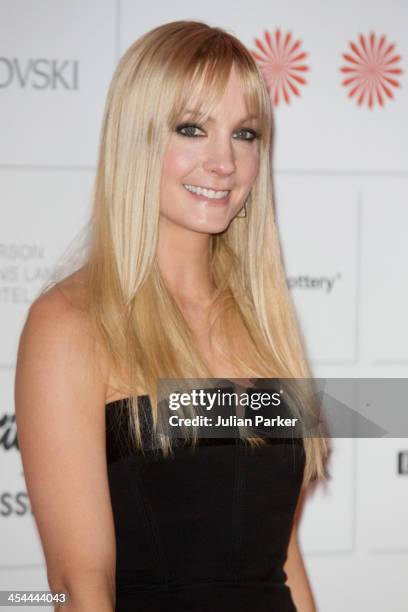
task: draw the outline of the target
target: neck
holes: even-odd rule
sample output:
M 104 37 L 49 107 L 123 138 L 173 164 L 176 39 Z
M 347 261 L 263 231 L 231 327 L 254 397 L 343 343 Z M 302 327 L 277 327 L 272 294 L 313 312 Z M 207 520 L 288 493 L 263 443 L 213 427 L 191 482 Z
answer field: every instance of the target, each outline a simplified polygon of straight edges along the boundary
M 159 237 L 157 251 L 157 261 L 162 275 L 173 296 L 183 303 L 199 304 L 204 305 L 210 302 L 215 289 L 211 278 L 210 263 L 210 235 L 189 230 L 164 220 L 159 226 Z

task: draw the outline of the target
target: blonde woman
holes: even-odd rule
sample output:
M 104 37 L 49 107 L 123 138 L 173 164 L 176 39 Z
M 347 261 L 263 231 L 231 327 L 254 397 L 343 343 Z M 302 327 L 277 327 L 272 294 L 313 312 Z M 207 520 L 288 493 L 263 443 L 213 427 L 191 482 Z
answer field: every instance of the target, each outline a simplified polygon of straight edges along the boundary
M 141 415 L 149 415 L 158 424 L 157 381 L 161 378 L 307 378 L 310 374 L 286 284 L 274 214 L 271 178 L 272 117 L 268 93 L 260 73 L 248 50 L 230 33 L 200 22 L 178 21 L 159 26 L 139 38 L 122 57 L 112 80 L 106 103 L 94 193 L 89 254 L 84 265 L 42 292 L 31 306 L 20 340 L 15 389 L 17 426 L 27 486 L 44 550 L 50 589 L 68 591 L 71 600 L 65 611 L 154 612 L 159 610 L 313 612 L 315 606 L 297 539 L 298 516 L 304 491 L 310 481 L 325 478 L 326 441 L 322 438 L 300 438 L 295 445 L 285 440 L 197 440 L 195 444 L 174 445 L 159 435 L 159 454 L 146 443 Z

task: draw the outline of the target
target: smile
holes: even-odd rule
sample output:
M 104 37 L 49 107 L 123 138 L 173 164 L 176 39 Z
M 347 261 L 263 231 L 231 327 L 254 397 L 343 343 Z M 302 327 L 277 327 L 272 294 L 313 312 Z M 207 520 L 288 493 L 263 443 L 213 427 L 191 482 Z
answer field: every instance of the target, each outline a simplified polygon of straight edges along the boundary
M 231 190 L 217 191 L 211 189 L 207 189 L 203 187 L 199 187 L 187 184 L 182 185 L 190 192 L 211 199 L 222 199 L 227 197 Z

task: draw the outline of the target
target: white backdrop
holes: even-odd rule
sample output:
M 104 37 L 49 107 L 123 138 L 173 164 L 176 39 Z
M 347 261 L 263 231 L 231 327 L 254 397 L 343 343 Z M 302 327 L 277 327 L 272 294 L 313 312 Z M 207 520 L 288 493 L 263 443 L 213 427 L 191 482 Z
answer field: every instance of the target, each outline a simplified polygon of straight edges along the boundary
M 27 497 L 15 432 L 13 389 L 17 342 L 26 311 L 52 264 L 88 219 L 103 107 L 108 85 L 119 57 L 138 36 L 163 22 L 194 18 L 229 30 L 260 56 L 271 80 L 271 100 L 278 74 L 289 95 L 274 102 L 276 128 L 273 166 L 277 207 L 288 278 L 308 344 L 315 377 L 406 377 L 408 373 L 408 330 L 407 245 L 408 205 L 407 107 L 408 5 L 404 0 L 327 2 L 323 0 L 235 1 L 208 0 L 194 9 L 188 0 L 149 0 L 148 10 L 135 0 L 0 0 L 0 169 L 2 201 L 0 223 L 0 470 L 0 589 L 47 589 L 43 557 Z M 408 453 L 408 439 L 336 439 L 330 469 L 332 477 L 327 487 L 320 487 L 307 501 L 300 528 L 300 541 L 319 611 L 327 612 L 402 612 L 408 609 L 408 474 L 398 474 L 398 453 Z M 349 98 L 353 86 L 341 82 L 355 75 L 339 69 L 355 66 L 356 58 L 362 65 L 361 89 Z M 278 29 L 282 40 L 290 32 L 289 46 L 299 42 L 291 58 L 282 58 L 276 46 Z M 373 105 L 367 103 L 373 77 L 386 86 L 392 98 L 379 83 L 382 105 L 374 87 Z M 266 56 L 260 48 L 265 47 L 269 33 L 273 46 Z M 299 74 L 306 82 L 295 81 L 290 75 Z M 383 34 L 382 54 L 376 49 Z M 359 105 L 356 98 L 362 91 L 365 96 Z M 296 96 L 288 81 L 298 88 Z

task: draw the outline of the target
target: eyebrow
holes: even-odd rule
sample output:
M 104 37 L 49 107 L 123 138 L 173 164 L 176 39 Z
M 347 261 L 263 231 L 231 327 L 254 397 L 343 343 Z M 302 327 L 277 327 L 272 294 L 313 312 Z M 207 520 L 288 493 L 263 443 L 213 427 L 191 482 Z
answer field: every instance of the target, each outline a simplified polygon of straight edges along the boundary
M 252 114 L 237 120 L 237 124 L 248 120 L 255 119 L 259 119 L 258 115 L 256 115 Z M 202 114 L 200 112 L 193 109 L 187 109 L 184 114 L 189 114 L 198 116 Z M 214 121 L 214 118 L 210 116 L 209 118 L 208 116 L 208 121 Z

